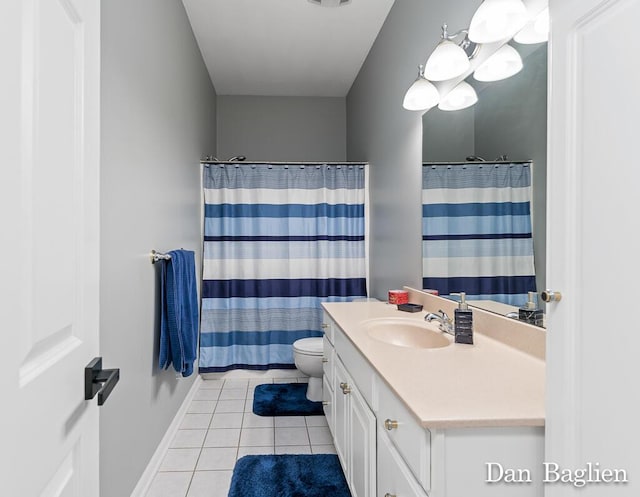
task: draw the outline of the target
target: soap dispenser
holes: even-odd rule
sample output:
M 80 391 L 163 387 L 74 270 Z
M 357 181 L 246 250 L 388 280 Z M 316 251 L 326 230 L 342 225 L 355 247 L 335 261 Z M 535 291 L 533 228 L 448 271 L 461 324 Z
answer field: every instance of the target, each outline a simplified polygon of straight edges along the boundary
M 466 292 L 461 292 L 459 293 L 453 293 L 450 295 L 457 295 L 461 298 L 457 308 L 454 312 L 454 321 L 455 343 L 466 344 L 473 344 L 473 312 L 470 310 L 466 301 Z
M 519 320 L 524 322 L 530 324 L 541 327 L 543 326 L 543 313 L 542 309 L 538 308 L 537 303 L 537 296 L 536 292 L 528 292 L 528 300 L 523 306 L 519 308 L 518 314 L 519 316 Z

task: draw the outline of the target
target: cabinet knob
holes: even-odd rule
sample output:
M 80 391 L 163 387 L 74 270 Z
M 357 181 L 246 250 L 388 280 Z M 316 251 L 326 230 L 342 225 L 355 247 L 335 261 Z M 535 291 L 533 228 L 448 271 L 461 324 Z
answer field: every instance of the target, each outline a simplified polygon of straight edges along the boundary
M 322 323 L 321 326 L 324 329 L 328 328 L 330 326 L 326 323 Z
M 398 428 L 398 422 L 395 420 L 387 419 L 384 421 L 384 425 L 387 430 L 390 431 Z
M 340 387 L 342 390 L 343 394 L 348 394 L 352 391 L 351 390 L 350 386 L 346 383 L 342 382 L 344 383 L 340 383 Z
M 325 406 L 331 405 L 330 404 L 330 402 L 328 401 L 322 401 L 322 405 Z
M 384 497 L 396 497 L 396 495 L 394 494 L 389 493 L 385 493 Z
M 326 358 L 322 358 L 322 363 L 328 363 L 329 361 L 330 360 Z
M 562 295 L 561 292 L 548 289 L 542 292 L 541 293 L 541 297 L 544 302 L 549 303 L 554 302 L 558 302 L 562 299 Z

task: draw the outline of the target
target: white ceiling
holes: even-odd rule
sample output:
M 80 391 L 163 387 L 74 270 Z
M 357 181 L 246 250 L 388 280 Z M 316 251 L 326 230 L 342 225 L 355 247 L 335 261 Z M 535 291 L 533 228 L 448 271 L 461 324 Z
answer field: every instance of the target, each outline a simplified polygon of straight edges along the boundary
M 335 8 L 322 7 L 305 0 L 183 0 L 192 27 L 216 91 L 220 95 L 324 96 L 342 97 L 347 94 L 365 59 L 395 0 L 354 0 L 343 6 Z

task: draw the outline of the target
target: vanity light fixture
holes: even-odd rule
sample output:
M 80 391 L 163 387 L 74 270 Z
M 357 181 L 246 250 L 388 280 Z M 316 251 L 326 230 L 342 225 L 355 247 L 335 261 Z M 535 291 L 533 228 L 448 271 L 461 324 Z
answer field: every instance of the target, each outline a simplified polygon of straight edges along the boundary
M 478 81 L 489 82 L 496 81 L 508 78 L 516 74 L 523 68 L 523 64 L 521 56 L 514 48 L 507 44 L 505 44 L 475 70 L 473 76 Z
M 519 32 L 513 38 L 517 43 L 524 44 L 534 44 L 548 41 L 550 24 L 549 11 L 548 7 L 543 10 Z
M 492 50 L 501 45 L 495 52 L 475 68 L 474 77 L 477 81 L 490 82 L 502 80 L 514 75 L 523 69 L 523 61 L 518 51 L 506 43 L 512 37 L 517 43 L 530 44 L 543 42 L 548 39 L 549 25 L 548 1 L 536 0 L 535 8 L 531 5 L 530 14 L 522 0 L 483 0 L 473 16 L 469 29 L 464 29 L 450 35 L 447 30 L 447 24 L 443 24 L 441 39 L 427 60 L 423 73 L 421 68 L 418 78 L 406 92 L 403 103 L 404 109 L 426 111 L 437 104 L 440 110 L 451 111 L 464 109 L 476 103 L 478 98 L 474 88 L 463 80 L 443 97 L 437 96 L 438 90 L 431 82 L 444 82 L 444 88 L 448 88 L 467 76 L 472 64 L 470 60 L 474 58 L 481 44 L 500 43 L 488 48 Z M 454 40 L 459 37 L 463 40 L 458 43 Z
M 470 41 L 467 35 L 467 30 L 461 30 L 453 34 L 449 34 L 447 30 L 447 24 L 443 24 L 441 39 L 437 46 L 427 60 L 424 72 L 425 77 L 432 81 L 442 81 L 454 78 L 461 75 L 469 69 L 470 65 L 469 59 L 474 56 L 478 48 L 476 44 Z M 452 40 L 463 35 L 465 36 L 459 44 Z
M 403 106 L 406 110 L 415 111 L 425 111 L 437 105 L 439 101 L 439 93 L 435 86 L 428 80 L 424 77 L 424 66 L 420 65 L 418 77 L 406 92 L 403 102 Z
M 471 21 L 468 34 L 470 39 L 476 43 L 490 43 L 499 41 L 512 36 L 514 30 L 521 26 L 526 21 L 526 8 L 521 0 L 484 0 L 475 13 Z
M 445 111 L 451 111 L 462 110 L 475 104 L 478 100 L 477 94 L 471 85 L 464 81 L 462 81 L 456 86 L 446 95 L 441 100 L 438 106 L 439 109 Z

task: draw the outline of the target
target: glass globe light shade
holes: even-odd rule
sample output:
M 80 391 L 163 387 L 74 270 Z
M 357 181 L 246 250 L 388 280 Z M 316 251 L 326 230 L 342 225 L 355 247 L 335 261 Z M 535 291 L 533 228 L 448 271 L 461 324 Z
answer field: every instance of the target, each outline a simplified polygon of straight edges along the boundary
M 479 81 L 488 82 L 501 80 L 512 76 L 519 72 L 523 67 L 523 63 L 520 55 L 514 48 L 507 44 L 499 49 L 490 57 L 481 64 L 474 72 L 474 78 Z
M 548 7 L 542 11 L 518 33 L 514 37 L 514 41 L 521 44 L 534 44 L 548 41 L 550 24 L 549 11 Z
M 476 43 L 490 43 L 502 40 L 511 36 L 515 30 L 522 26 L 526 19 L 526 8 L 521 0 L 485 0 L 476 11 L 471 21 L 468 35 L 470 40 Z
M 463 80 L 447 94 L 439 103 L 438 108 L 444 111 L 454 111 L 463 109 L 474 105 L 478 99 L 477 95 L 473 87 Z
M 443 39 L 437 46 L 432 53 L 426 63 L 424 74 L 426 78 L 432 81 L 442 81 L 454 78 L 459 76 L 469 69 L 470 65 L 468 56 L 464 50 L 455 43 L 449 40 Z
M 415 111 L 423 111 L 431 108 L 438 104 L 439 100 L 439 95 L 438 91 L 434 85 L 421 74 L 419 76 L 407 91 L 403 101 L 403 106 L 406 110 Z

